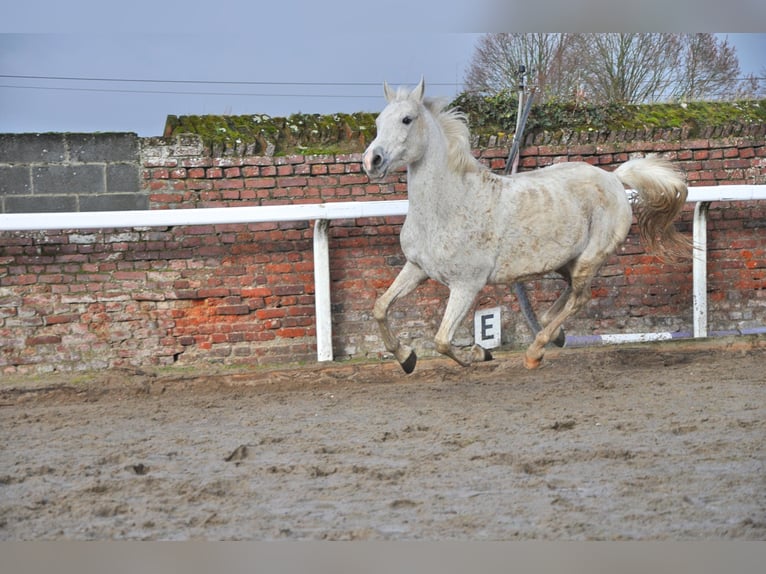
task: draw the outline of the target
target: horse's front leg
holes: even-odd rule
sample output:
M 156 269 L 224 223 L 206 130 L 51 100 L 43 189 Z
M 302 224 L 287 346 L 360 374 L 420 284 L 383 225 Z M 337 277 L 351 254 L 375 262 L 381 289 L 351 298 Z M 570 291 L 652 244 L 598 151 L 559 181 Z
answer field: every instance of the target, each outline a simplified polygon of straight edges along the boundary
M 408 261 L 388 289 L 375 303 L 373 311 L 374 317 L 378 324 L 385 347 L 389 352 L 393 353 L 399 363 L 407 374 L 411 373 L 414 369 L 417 361 L 417 357 L 414 351 L 409 347 L 400 343 L 397 337 L 392 332 L 388 323 L 387 315 L 390 307 L 397 299 L 408 294 L 428 277 L 418 265 Z
M 481 287 L 467 286 L 456 287 L 452 286 L 447 306 L 440 326 L 434 340 L 437 351 L 453 359 L 462 366 L 469 366 L 472 362 L 492 360 L 492 356 L 489 351 L 476 344 L 471 347 L 467 352 L 452 345 L 452 340 L 458 327 L 471 307 Z

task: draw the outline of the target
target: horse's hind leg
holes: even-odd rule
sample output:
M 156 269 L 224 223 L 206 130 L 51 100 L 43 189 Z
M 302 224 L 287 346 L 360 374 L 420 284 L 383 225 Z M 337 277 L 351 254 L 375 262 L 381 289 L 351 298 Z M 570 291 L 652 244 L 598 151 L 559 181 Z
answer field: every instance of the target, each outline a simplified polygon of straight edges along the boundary
M 514 283 L 513 288 L 520 306 L 520 310 L 535 338 L 542 329 L 541 324 L 546 325 L 550 320 L 554 316 L 560 311 L 566 298 L 560 297 L 553 306 L 544 313 L 538 320 L 529 300 L 525 286 L 521 283 Z M 562 327 L 560 328 L 551 341 L 558 347 L 564 347 L 566 340 L 566 336 Z
M 571 293 L 571 286 L 567 277 L 567 283 L 566 287 L 554 304 L 541 315 L 540 320 L 543 326 L 547 326 L 553 318 L 557 316 L 562 310 Z M 551 336 L 551 342 L 558 347 L 564 347 L 566 340 L 566 336 L 563 327 L 559 327 Z
M 390 307 L 397 299 L 411 292 L 428 277 L 417 265 L 408 261 L 388 289 L 375 303 L 373 310 L 373 314 L 378 324 L 385 347 L 388 351 L 393 353 L 405 372 L 409 374 L 414 370 L 417 359 L 415 352 L 409 347 L 400 343 L 398 339 L 392 332 L 388 323 L 387 314 Z
M 594 274 L 590 271 L 582 275 L 573 277 L 570 283 L 551 309 L 545 315 L 546 325 L 535 338 L 525 353 L 524 362 L 525 367 L 533 369 L 539 366 L 544 354 L 544 348 L 561 329 L 564 322 L 567 318 L 576 313 L 585 305 L 590 298 L 590 285 Z M 547 316 L 551 317 L 549 321 Z
M 468 352 L 463 351 L 452 345 L 452 340 L 459 325 L 471 307 L 482 285 L 476 287 L 452 287 L 444 316 L 434 339 L 437 351 L 453 359 L 462 366 L 468 366 L 473 362 L 491 360 L 492 354 L 478 345 L 473 345 Z

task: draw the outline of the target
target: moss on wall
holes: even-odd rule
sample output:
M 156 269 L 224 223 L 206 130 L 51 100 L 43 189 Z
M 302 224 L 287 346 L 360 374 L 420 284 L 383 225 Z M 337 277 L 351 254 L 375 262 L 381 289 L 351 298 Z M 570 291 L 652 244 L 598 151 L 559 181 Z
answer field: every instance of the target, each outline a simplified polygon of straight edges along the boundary
M 362 151 L 375 135 L 375 114 L 368 113 L 326 115 L 312 114 L 295 114 L 283 119 L 260 114 L 244 115 L 168 116 L 164 132 L 165 138 L 188 132 L 199 135 L 207 147 L 221 153 L 238 153 L 255 155 L 320 154 L 352 153 Z M 736 133 L 749 126 L 766 124 L 766 100 L 729 102 L 702 102 L 632 105 L 614 104 L 602 105 L 568 102 L 553 102 L 533 106 L 525 131 L 527 136 L 544 132 L 553 134 L 596 131 L 602 133 L 643 129 L 676 129 L 687 138 L 701 137 L 714 128 Z M 485 141 L 487 136 L 506 136 L 514 132 L 517 106 L 516 94 L 485 96 L 462 94 L 451 103 L 467 113 L 473 135 Z
M 280 155 L 292 153 L 312 154 L 345 153 L 363 149 L 375 133 L 374 114 L 365 113 L 327 115 L 311 114 L 294 114 L 286 118 L 275 118 L 265 115 L 245 115 L 169 116 L 164 131 L 165 138 L 184 133 L 192 133 L 201 136 L 206 146 L 221 147 L 225 150 L 242 149 L 257 155 Z

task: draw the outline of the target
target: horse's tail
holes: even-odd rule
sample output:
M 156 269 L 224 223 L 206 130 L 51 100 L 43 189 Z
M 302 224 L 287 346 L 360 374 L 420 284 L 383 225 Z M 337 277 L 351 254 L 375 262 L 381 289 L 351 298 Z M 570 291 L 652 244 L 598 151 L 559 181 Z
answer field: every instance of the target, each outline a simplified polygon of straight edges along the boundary
M 634 206 L 641 241 L 649 252 L 663 258 L 688 258 L 691 254 L 692 242 L 676 230 L 673 222 L 680 212 L 685 202 L 688 190 L 681 173 L 668 161 L 658 157 L 647 157 L 629 161 L 619 166 L 614 172 L 623 184 L 637 191 L 637 196 Z

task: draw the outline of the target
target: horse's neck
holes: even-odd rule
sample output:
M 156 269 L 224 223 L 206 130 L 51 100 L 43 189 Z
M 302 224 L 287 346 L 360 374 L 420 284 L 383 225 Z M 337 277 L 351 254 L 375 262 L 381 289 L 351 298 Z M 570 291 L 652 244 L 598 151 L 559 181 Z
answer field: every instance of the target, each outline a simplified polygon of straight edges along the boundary
M 449 205 L 462 202 L 466 200 L 464 181 L 461 175 L 454 172 L 449 165 L 447 143 L 436 126 L 432 126 L 431 130 L 437 130 L 436 134 L 432 132 L 430 142 L 422 159 L 408 166 L 408 194 L 411 205 L 429 208 L 436 204 Z

